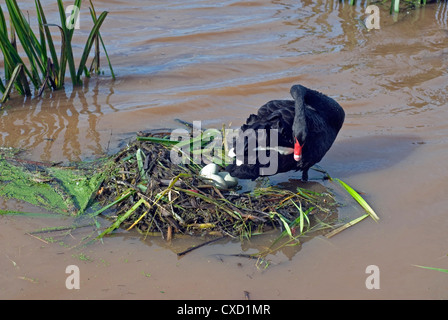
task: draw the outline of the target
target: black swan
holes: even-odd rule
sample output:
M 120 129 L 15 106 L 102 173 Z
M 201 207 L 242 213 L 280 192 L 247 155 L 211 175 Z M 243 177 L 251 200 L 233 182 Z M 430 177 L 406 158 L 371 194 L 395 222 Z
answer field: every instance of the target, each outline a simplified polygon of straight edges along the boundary
M 267 103 L 259 109 L 257 115 L 251 114 L 239 132 L 237 139 L 233 142 L 233 146 L 230 150 L 229 155 L 236 158 L 234 162 L 226 167 L 226 171 L 236 178 L 253 180 L 260 176 L 271 175 L 292 170 L 302 170 L 302 181 L 308 181 L 308 169 L 320 161 L 330 148 L 343 124 L 345 116 L 344 110 L 335 100 L 319 92 L 307 88 L 301 85 L 293 85 L 290 92 L 294 100 L 274 100 Z M 273 152 L 277 152 L 276 171 L 266 170 L 268 166 L 265 159 L 260 158 L 259 150 L 263 150 L 267 158 Z M 272 133 L 276 131 L 278 144 L 274 145 L 269 145 Z M 251 144 L 250 139 L 255 139 L 257 144 Z

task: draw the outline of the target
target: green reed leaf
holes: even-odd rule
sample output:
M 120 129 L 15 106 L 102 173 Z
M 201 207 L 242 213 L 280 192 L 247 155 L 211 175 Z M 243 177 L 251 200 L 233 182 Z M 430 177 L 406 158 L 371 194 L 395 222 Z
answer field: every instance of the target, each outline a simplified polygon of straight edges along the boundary
M 144 203 L 144 199 L 142 197 L 137 203 L 136 202 L 132 208 L 131 208 L 117 219 L 114 223 L 100 234 L 97 238 L 101 238 L 105 235 L 120 227 L 120 226 L 134 211 L 138 209 L 138 207 Z
M 438 272 L 448 273 L 448 269 L 437 268 L 424 266 L 417 265 L 413 265 L 420 268 L 422 268 L 431 270 L 440 271 Z
M 357 192 L 351 187 L 347 184 L 341 180 L 337 178 L 333 178 L 333 180 L 335 180 L 339 182 L 344 188 L 361 206 L 375 221 L 379 221 L 379 218 L 372 208 L 370 206 L 361 196 L 358 192 Z
M 36 9 L 38 17 L 39 25 L 44 31 L 49 50 L 52 58 L 52 62 L 57 73 L 59 69 L 59 64 L 58 57 L 56 51 L 51 33 L 49 29 L 49 25 L 47 23 L 46 17 L 41 4 L 40 0 L 35 0 Z
M 106 17 L 108 13 L 107 11 L 103 12 L 102 12 L 96 21 L 90 33 L 85 46 L 84 49 L 78 68 L 77 77 L 77 81 L 80 82 L 80 78 L 84 69 L 93 44 L 95 39 L 98 35 L 99 30 Z
M 3 96 L 0 102 L 3 103 L 8 99 L 10 92 L 14 83 L 22 70 L 23 66 L 22 64 L 18 64 L 16 68 L 14 70 L 10 80 L 5 89 L 4 92 Z

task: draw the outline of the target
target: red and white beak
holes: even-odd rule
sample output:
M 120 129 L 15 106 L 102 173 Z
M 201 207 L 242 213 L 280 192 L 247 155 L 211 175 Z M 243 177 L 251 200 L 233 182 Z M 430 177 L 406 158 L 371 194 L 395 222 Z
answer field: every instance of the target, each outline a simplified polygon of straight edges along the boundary
M 302 147 L 299 143 L 296 137 L 294 147 L 294 160 L 297 161 L 301 160 L 302 156 Z

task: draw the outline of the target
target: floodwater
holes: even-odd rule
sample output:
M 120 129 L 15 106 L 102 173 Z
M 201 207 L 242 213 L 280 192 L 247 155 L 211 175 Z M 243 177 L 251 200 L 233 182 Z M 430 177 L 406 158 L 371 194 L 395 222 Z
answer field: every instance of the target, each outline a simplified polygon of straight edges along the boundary
M 264 246 L 266 239 L 244 243 L 225 241 L 202 247 L 180 258 L 175 253 L 192 245 L 192 240 L 179 238 L 168 243 L 160 239 L 141 239 L 136 233 L 121 231 L 99 243 L 83 247 L 76 246 L 90 230 L 77 230 L 64 237 L 51 233 L 43 242 L 30 232 L 45 227 L 70 225 L 72 218 L 39 218 L 7 216 L 0 217 L 0 299 L 245 299 L 247 291 L 251 299 L 448 299 L 448 279 L 445 273 L 415 267 L 419 265 L 448 269 L 448 178 L 448 115 L 447 100 L 448 78 L 448 7 L 445 1 L 391 17 L 385 7 L 380 12 L 380 29 L 369 31 L 363 26 L 365 3 L 352 7 L 340 1 L 320 0 L 251 1 L 225 0 L 157 1 L 153 0 L 109 1 L 96 0 L 96 12 L 110 11 L 101 32 L 118 79 L 113 81 L 103 57 L 104 75 L 90 79 L 84 87 L 46 94 L 44 98 L 23 99 L 17 96 L 5 105 L 0 117 L 0 145 L 25 148 L 28 159 L 43 161 L 72 161 L 94 158 L 117 150 L 133 137 L 137 130 L 180 126 L 174 119 L 201 121 L 204 127 L 238 126 L 261 105 L 272 99 L 289 99 L 289 88 L 296 82 L 318 90 L 338 100 L 346 112 L 346 121 L 334 145 L 320 165 L 333 176 L 344 180 L 361 192 L 381 218 L 377 224 L 369 218 L 331 238 L 314 237 L 297 248 L 286 248 L 269 257 L 271 264 L 266 268 L 249 259 L 228 255 L 255 252 Z M 75 34 L 75 48 L 80 51 L 91 24 L 89 14 L 85 6 L 81 11 L 80 28 Z M 77 265 L 80 271 L 80 289 L 67 290 L 68 265 Z M 377 265 L 376 289 L 368 289 L 366 268 Z M 38 210 L 13 201 L 1 201 L 1 207 L 26 211 Z M 340 214 L 361 210 L 349 199 L 344 199 Z M 45 0 L 49 20 L 58 18 L 53 1 Z M 30 2 L 20 6 L 28 11 L 31 21 L 35 16 L 34 5 Z M 314 172 L 311 183 L 335 187 L 320 180 L 321 175 Z M 301 177 L 290 173 L 274 178 L 278 182 Z

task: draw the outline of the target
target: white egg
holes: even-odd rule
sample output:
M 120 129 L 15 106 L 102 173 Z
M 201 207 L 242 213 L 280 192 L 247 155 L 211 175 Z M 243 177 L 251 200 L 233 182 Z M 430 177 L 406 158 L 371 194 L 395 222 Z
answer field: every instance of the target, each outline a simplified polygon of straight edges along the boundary
M 233 187 L 237 185 L 238 185 L 238 179 L 234 177 L 231 176 L 230 173 L 226 172 L 219 172 L 218 175 L 222 177 L 226 183 L 228 187 Z
M 200 175 L 206 177 L 211 174 L 215 174 L 218 173 L 219 169 L 218 165 L 214 164 L 215 163 L 210 163 L 203 167 L 200 172 Z
M 206 177 L 206 178 L 211 179 L 211 181 L 215 187 L 216 186 L 219 189 L 227 189 L 227 185 L 223 178 L 220 175 L 216 174 L 211 174 Z

